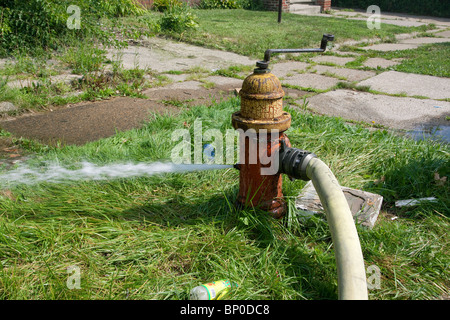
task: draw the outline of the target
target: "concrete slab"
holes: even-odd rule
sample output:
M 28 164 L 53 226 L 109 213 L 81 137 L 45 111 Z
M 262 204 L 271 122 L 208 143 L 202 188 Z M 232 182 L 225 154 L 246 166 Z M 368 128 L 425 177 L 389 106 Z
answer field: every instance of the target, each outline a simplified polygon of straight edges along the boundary
M 391 94 L 398 94 L 405 93 L 409 96 L 422 96 L 434 99 L 443 99 L 450 98 L 450 78 L 437 77 L 433 76 L 415 74 L 393 71 L 389 71 L 380 74 L 372 78 L 360 82 L 359 85 L 366 86 L 370 86 L 372 89 Z
M 312 61 L 319 63 L 332 63 L 338 65 L 343 66 L 347 63 L 352 61 L 356 59 L 353 57 L 343 57 L 333 56 L 323 55 L 319 55 L 312 58 Z
M 421 26 L 427 24 L 426 22 L 419 21 L 413 20 L 393 19 L 381 19 L 381 23 L 389 24 L 394 25 L 408 27 L 416 27 Z
M 291 88 L 283 88 L 285 94 L 283 102 L 288 103 L 288 102 L 286 98 L 289 97 L 295 99 L 297 99 L 303 97 L 303 96 L 308 94 L 309 92 Z
M 182 82 L 187 80 L 187 79 L 190 75 L 186 73 L 182 73 L 184 74 L 164 74 L 164 76 L 171 80 L 173 82 Z
M 199 47 L 166 39 L 154 37 L 143 41 L 140 46 L 131 45 L 127 48 L 120 50 L 108 50 L 107 57 L 112 60 L 116 60 L 120 59 L 124 68 L 128 69 L 137 67 L 144 68 L 149 68 L 158 72 L 162 72 L 171 70 L 180 71 L 186 70 L 196 66 L 200 66 L 208 70 L 224 68 L 235 65 L 254 65 L 256 60 L 230 52 Z
M 355 221 L 360 224 L 371 229 L 375 224 L 381 208 L 383 197 L 379 195 L 355 189 L 345 187 L 341 187 L 349 205 L 350 210 Z M 302 217 L 307 217 L 314 214 L 324 214 L 324 210 L 317 193 L 311 181 L 309 181 L 305 186 L 295 202 L 295 208 L 302 211 L 298 213 Z
M 349 90 L 337 90 L 324 93 L 308 98 L 310 108 L 319 113 L 327 115 L 340 117 L 351 120 L 384 125 L 389 128 L 411 130 L 424 123 L 433 124 L 446 124 L 446 118 L 450 113 L 450 102 L 402 97 L 387 96 Z
M 302 71 L 306 69 L 309 65 L 308 63 L 295 61 L 291 61 L 287 62 L 283 62 L 272 64 L 268 67 L 271 69 L 271 72 L 280 78 L 285 77 L 290 74 L 295 74 L 297 70 L 298 71 Z
M 325 90 L 330 88 L 336 85 L 340 80 L 335 78 L 328 77 L 316 74 L 304 73 L 306 74 L 298 74 L 285 80 L 281 80 L 281 83 L 291 85 L 297 86 L 305 88 L 312 88 L 321 90 Z
M 42 84 L 42 80 L 38 79 L 25 79 L 21 80 L 14 80 L 7 83 L 8 87 L 12 88 L 16 88 L 20 89 L 26 87 L 30 87 Z M 50 80 L 53 84 L 61 82 L 68 84 L 69 84 L 73 81 L 79 80 L 82 79 L 82 75 L 70 74 L 60 74 L 62 75 L 58 75 L 50 77 Z
M 420 46 L 417 44 L 397 43 L 379 43 L 381 44 L 376 44 L 367 46 L 365 47 L 361 47 L 361 49 L 366 50 L 372 50 L 385 52 L 390 51 L 413 49 L 417 48 Z
M 223 85 L 227 86 L 231 86 L 237 88 L 241 88 L 242 86 L 243 80 L 235 78 L 226 77 L 220 76 L 210 76 L 204 79 L 207 80 L 205 81 L 211 82 L 219 86 L 223 86 Z
M 164 89 L 179 90 L 197 90 L 202 88 L 202 82 L 198 81 L 190 80 L 192 81 L 187 81 L 171 83 L 171 84 L 164 86 Z M 161 89 L 157 87 L 153 88 L 150 88 L 143 92 L 144 94 L 148 91 L 155 91 L 159 89 Z
M 289 10 L 290 13 L 299 14 L 303 14 L 307 15 L 312 14 L 320 14 L 321 10 L 321 8 L 319 5 L 301 4 L 300 4 L 295 3 L 290 5 Z
M 439 37 L 450 38 L 450 30 L 445 30 L 447 31 L 443 31 L 435 33 L 435 35 Z
M 399 41 L 399 43 L 404 44 L 430 44 L 437 43 L 450 42 L 450 39 L 448 38 L 428 37 L 417 37 L 419 38 L 415 38 L 407 39 Z
M 360 53 L 348 51 L 341 51 L 338 49 L 334 49 L 336 48 L 335 46 L 330 50 L 329 51 L 339 55 L 348 55 L 356 57 L 361 55 Z
M 13 103 L 6 101 L 2 102 L 0 102 L 0 114 L 18 110 L 18 109 Z
M 333 74 L 337 77 L 344 78 L 341 80 L 356 81 L 361 81 L 376 75 L 375 71 L 368 71 L 353 69 L 340 68 L 336 67 L 320 65 L 315 65 L 312 69 L 317 71 L 317 73 L 325 75 L 329 74 Z
M 142 92 L 146 97 L 147 95 L 149 101 L 160 102 L 178 107 L 181 104 L 189 106 L 200 105 L 210 106 L 215 101 L 234 95 L 234 90 L 239 87 L 239 83 L 243 80 L 223 77 L 214 77 L 216 82 L 214 88 L 205 88 L 204 83 L 197 81 L 189 81 L 174 83 L 161 87 L 149 88 Z
M 6 65 L 7 65 L 10 60 L 9 59 L 1 58 L 0 59 L 0 68 L 2 68 Z
M 9 88 L 16 89 L 21 89 L 27 87 L 32 87 L 33 85 L 37 85 L 39 82 L 39 80 L 33 79 L 19 79 L 21 80 L 16 80 L 8 81 L 7 85 Z
M 397 61 L 380 58 L 368 58 L 363 64 L 363 66 L 374 68 L 379 68 L 377 67 L 383 68 L 387 68 L 396 65 L 400 63 L 400 61 Z

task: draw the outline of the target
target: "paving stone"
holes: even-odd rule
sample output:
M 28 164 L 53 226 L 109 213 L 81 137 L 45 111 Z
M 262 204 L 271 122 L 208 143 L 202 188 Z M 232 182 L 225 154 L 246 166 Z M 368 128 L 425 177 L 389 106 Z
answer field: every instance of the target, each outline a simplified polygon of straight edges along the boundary
M 372 50 L 385 52 L 390 51 L 413 49 L 417 48 L 420 45 L 416 44 L 396 43 L 379 43 L 381 44 L 376 44 L 367 46 L 365 47 L 361 47 L 361 49 L 366 50 Z
M 402 40 L 399 42 L 402 44 L 428 44 L 437 43 L 450 42 L 450 39 L 446 38 L 430 37 L 420 37 L 418 38 L 414 38 Z
M 43 82 L 38 79 L 24 79 L 22 80 L 14 80 L 7 83 L 8 87 L 12 88 L 16 88 L 20 89 L 26 87 L 32 87 L 33 85 L 37 85 Z M 58 75 L 50 77 L 50 79 L 51 83 L 55 83 L 62 82 L 69 84 L 73 81 L 77 80 L 82 79 L 82 75 L 68 74 L 60 74 L 62 75 Z
M 167 89 L 171 89 L 184 90 L 182 89 L 189 90 L 193 90 L 202 88 L 202 83 L 198 81 L 183 81 L 185 82 L 180 82 L 172 83 L 168 85 L 163 87 L 163 88 Z M 150 88 L 145 91 L 156 91 L 159 89 L 157 88 Z
M 394 25 L 408 27 L 416 27 L 421 26 L 427 24 L 426 22 L 417 21 L 413 20 L 393 19 L 381 19 L 381 23 L 389 24 Z
M 384 125 L 389 128 L 411 130 L 423 123 L 446 123 L 446 118 L 450 113 L 450 102 L 427 99 L 418 99 L 406 97 L 398 97 L 375 94 L 350 90 L 337 90 L 324 93 L 308 98 L 308 107 L 321 114 L 340 117 L 351 120 Z
M 435 33 L 436 36 L 447 38 L 450 38 L 450 30 L 445 30 L 447 31 L 443 31 Z
M 397 61 L 380 58 L 368 58 L 363 64 L 363 66 L 365 66 L 373 68 L 379 68 L 377 67 L 383 68 L 387 68 L 396 65 L 400 63 L 401 62 L 397 60 Z
M 334 74 L 340 77 L 344 77 L 346 79 L 344 80 L 353 81 L 361 81 L 374 76 L 377 74 L 373 71 L 368 71 L 352 69 L 332 67 L 332 66 L 317 65 L 312 68 L 317 71 L 318 74 L 329 73 Z
M 355 58 L 353 57 L 344 57 L 332 56 L 324 55 L 320 55 L 313 58 L 311 59 L 315 62 L 320 63 L 331 63 L 342 66 L 351 61 L 355 60 Z
M 292 62 L 283 62 L 270 65 L 269 68 L 270 68 L 272 73 L 278 77 L 281 78 L 285 77 L 290 74 L 295 74 L 297 70 L 302 71 L 306 69 L 309 65 L 308 63 L 302 62 L 294 61 Z
M 5 101 L 6 102 L 0 102 L 0 113 L 5 113 L 13 111 L 16 111 L 18 109 L 13 103 Z
M 121 50 L 108 50 L 107 55 L 108 58 L 114 60 L 120 57 L 123 67 L 127 69 L 138 67 L 143 68 L 149 68 L 157 72 L 165 72 L 171 70 L 187 70 L 195 66 L 200 66 L 208 70 L 224 68 L 235 65 L 255 65 L 255 61 L 247 57 L 233 53 L 219 50 L 204 48 L 156 37 L 145 39 L 140 46 L 131 45 Z
M 171 81 L 176 82 L 181 82 L 186 81 L 186 80 L 189 76 L 189 74 L 184 73 L 182 74 L 165 74 L 163 75 L 171 80 Z
M 7 59 L 0 59 L 0 67 L 2 67 L 6 65 L 8 61 Z
M 339 55 L 349 55 L 353 56 L 357 57 L 355 56 L 360 56 L 361 54 L 356 52 L 346 51 L 335 50 L 331 49 L 333 50 L 329 50 L 332 52 Z
M 294 85 L 306 88 L 312 88 L 316 89 L 325 90 L 330 88 L 336 85 L 340 80 L 337 79 L 316 74 L 304 73 L 306 74 L 298 74 L 285 80 L 281 80 L 282 84 Z
M 220 76 L 210 76 L 204 79 L 207 81 L 212 82 L 216 84 L 217 85 L 226 85 L 233 86 L 237 88 L 239 87 L 240 89 L 242 86 L 243 80 L 235 78 L 226 77 Z
M 438 77 L 433 76 L 407 73 L 392 71 L 388 71 L 366 80 L 359 83 L 359 85 L 366 86 L 370 86 L 372 89 L 391 94 L 398 94 L 405 93 L 409 96 L 422 96 L 434 99 L 443 99 L 450 98 L 450 78 Z

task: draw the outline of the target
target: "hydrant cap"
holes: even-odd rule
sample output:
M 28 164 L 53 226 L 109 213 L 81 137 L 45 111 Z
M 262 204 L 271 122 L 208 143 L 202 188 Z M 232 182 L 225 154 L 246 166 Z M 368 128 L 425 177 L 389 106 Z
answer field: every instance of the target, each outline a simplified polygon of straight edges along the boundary
M 282 88 L 281 83 L 275 75 L 271 73 L 265 73 L 261 74 L 255 73 L 248 76 L 244 81 L 241 89 L 239 95 L 243 98 L 247 99 L 266 100 L 279 99 L 283 97 L 285 93 Z

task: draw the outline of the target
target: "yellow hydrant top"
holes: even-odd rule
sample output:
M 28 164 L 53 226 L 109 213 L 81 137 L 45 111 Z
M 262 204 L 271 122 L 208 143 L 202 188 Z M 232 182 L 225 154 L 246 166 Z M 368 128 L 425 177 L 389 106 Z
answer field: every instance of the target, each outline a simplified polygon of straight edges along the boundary
M 244 81 L 239 94 L 241 98 L 241 109 L 232 115 L 232 121 L 234 128 L 249 129 L 254 129 L 258 132 L 259 129 L 277 129 L 280 131 L 285 131 L 290 127 L 291 117 L 289 113 L 283 111 L 283 97 L 285 94 L 280 81 L 277 77 L 268 70 L 255 69 L 254 73 L 248 76 Z

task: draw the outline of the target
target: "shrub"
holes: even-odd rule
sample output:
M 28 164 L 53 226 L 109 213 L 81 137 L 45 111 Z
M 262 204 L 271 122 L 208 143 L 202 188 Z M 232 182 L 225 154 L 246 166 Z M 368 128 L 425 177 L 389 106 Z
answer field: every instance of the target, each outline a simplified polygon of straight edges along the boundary
M 181 33 L 187 30 L 192 29 L 198 27 L 197 18 L 189 6 L 184 4 L 180 5 L 170 6 L 164 13 L 160 19 L 159 24 L 161 31 L 166 31 L 178 33 Z
M 31 48 L 35 50 L 40 48 L 47 49 L 56 49 L 63 42 L 68 40 L 65 36 L 77 39 L 92 36 L 102 42 L 112 41 L 113 33 L 108 34 L 99 22 L 101 18 L 110 18 L 119 16 L 140 14 L 144 13 L 144 9 L 133 0 L 9 0 L 2 0 L 0 4 L 0 55 L 5 55 L 18 49 L 26 50 Z M 67 26 L 67 22 L 72 13 L 68 13 L 67 8 L 71 5 L 77 5 L 81 11 L 81 29 L 74 29 L 70 30 Z
M 176 6 L 181 6 L 182 4 L 183 3 L 179 0 L 154 0 L 153 4 L 152 9 L 160 12 L 164 12 L 170 8 Z
M 141 15 L 145 13 L 145 9 L 135 0 L 99 0 L 101 10 L 110 16 L 115 17 L 122 17 L 132 15 Z
M 201 0 L 199 4 L 199 8 L 204 9 L 233 9 L 242 8 L 242 4 L 237 0 Z
M 38 45 L 45 47 L 52 46 L 52 41 L 56 35 L 64 33 L 66 28 L 66 21 L 67 17 L 65 11 L 59 10 L 59 6 L 55 5 L 49 0 L 32 0 L 26 1 L 6 0 L 0 8 L 1 37 L 0 41 L 2 50 L 8 50 L 25 46 L 29 44 L 33 46 Z
M 240 3 L 243 9 L 250 10 L 265 10 L 265 7 L 262 1 L 263 0 L 239 0 Z
M 264 6 L 262 0 L 201 0 L 198 5 L 198 9 L 237 9 L 258 10 L 264 10 Z

